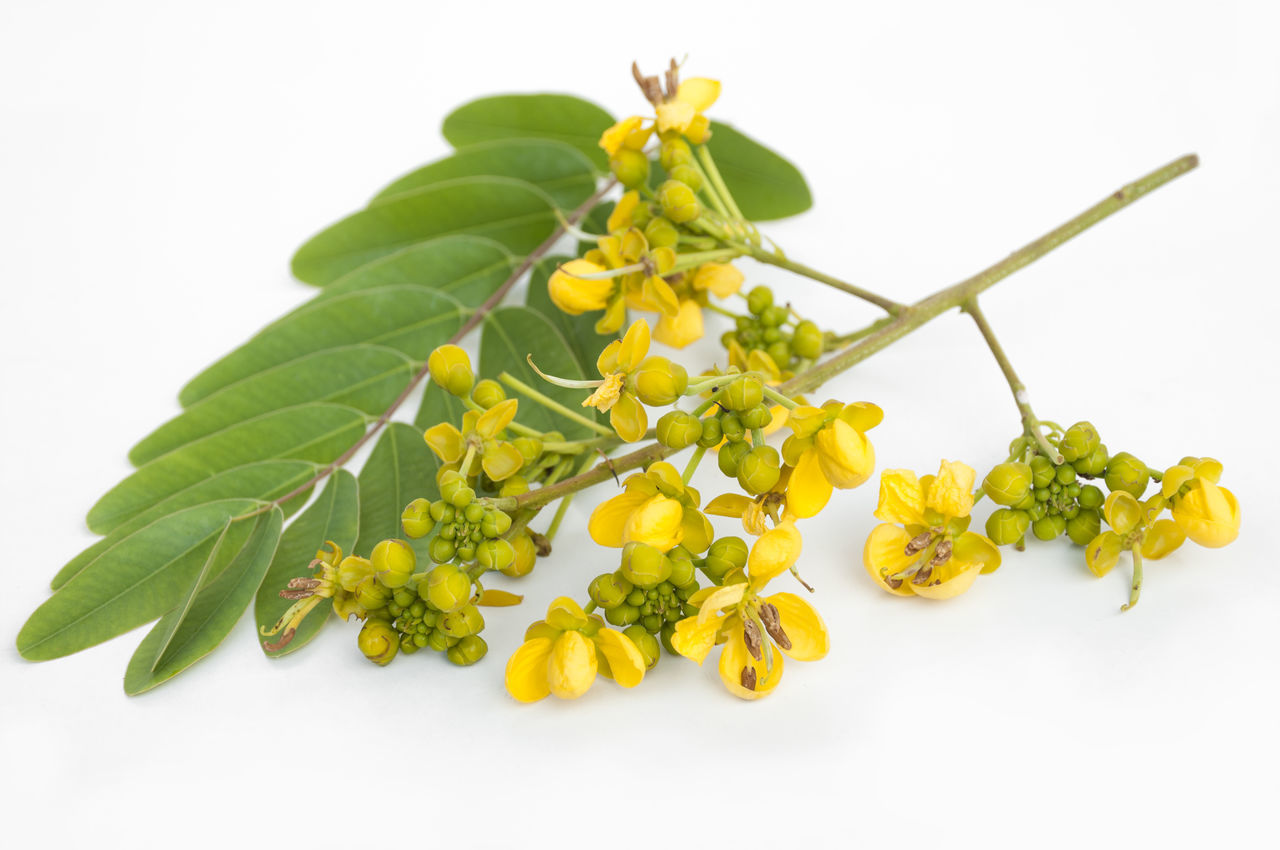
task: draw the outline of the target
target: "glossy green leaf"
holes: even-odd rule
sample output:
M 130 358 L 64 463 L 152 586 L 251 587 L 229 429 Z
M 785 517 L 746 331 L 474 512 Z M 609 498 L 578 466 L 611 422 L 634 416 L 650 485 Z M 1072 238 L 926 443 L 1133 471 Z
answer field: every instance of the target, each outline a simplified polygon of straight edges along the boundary
M 502 177 L 468 177 L 437 184 L 385 198 L 331 226 L 307 241 L 292 258 L 293 274 L 302 281 L 318 285 L 328 284 L 355 268 L 416 243 L 451 234 L 471 234 L 494 239 L 516 253 L 525 255 L 547 238 L 556 227 L 555 205 L 545 192 L 526 182 Z
M 286 530 L 269 568 L 256 593 L 255 619 L 260 631 L 272 628 L 294 603 L 278 595 L 291 579 L 316 575 L 309 565 L 330 541 L 346 555 L 353 551 L 358 533 L 359 515 L 359 496 L 356 478 L 348 471 L 339 468 L 331 477 L 316 499 Z M 265 655 L 276 657 L 291 653 L 303 647 L 317 635 L 332 612 L 332 599 L 324 598 L 306 615 L 284 647 L 270 651 L 260 639 Z M 283 635 L 272 637 L 271 642 L 279 642 Z
M 325 401 L 352 407 L 371 415 L 379 415 L 400 393 L 417 370 L 414 362 L 399 351 L 381 346 L 362 344 L 318 351 L 266 370 L 227 386 L 191 406 L 138 443 L 128 456 L 135 465 L 141 465 L 181 446 L 262 414 L 303 403 Z
M 121 539 L 70 580 L 32 614 L 18 635 L 17 648 L 27 660 L 47 660 L 68 655 L 104 641 L 149 622 L 174 608 L 201 570 L 209 553 L 229 518 L 249 512 L 263 503 L 247 499 L 213 501 L 167 515 Z M 236 523 L 225 551 L 238 551 L 251 523 Z
M 101 497 L 89 512 L 88 523 L 91 530 L 104 535 L 164 499 L 231 468 L 256 461 L 278 458 L 306 460 L 321 463 L 331 462 L 365 432 L 366 416 L 359 411 L 348 407 L 325 403 L 312 403 L 271 412 L 197 440 L 144 465 Z
M 278 506 L 252 520 L 239 523 L 252 526 L 248 538 L 230 561 L 223 567 L 219 549 L 226 548 L 232 527 L 226 529 L 181 603 L 159 621 L 138 647 L 127 668 L 124 685 L 127 694 L 136 695 L 168 680 L 211 652 L 228 634 L 242 615 L 260 584 L 281 538 L 283 515 Z
M 266 460 L 231 468 L 180 491 L 135 516 L 83 551 L 66 564 L 53 579 L 51 586 L 55 591 L 127 536 L 166 515 L 204 503 L 234 498 L 270 501 L 288 494 L 313 479 L 320 468 L 316 463 L 300 460 Z M 282 505 L 285 518 L 289 517 L 305 504 L 307 493 L 303 492 Z
M 449 296 L 431 289 L 404 285 L 379 287 L 313 302 L 289 314 L 265 328 L 243 345 L 206 369 L 189 382 L 178 396 L 185 408 L 230 385 L 308 354 L 343 346 L 365 343 L 394 348 L 418 362 L 424 362 L 432 349 L 446 341 L 462 324 L 463 308 Z
M 428 380 L 425 384 L 424 395 L 414 420 L 414 426 L 420 433 L 439 423 L 448 422 L 460 427 L 463 414 L 468 410 L 461 400 Z
M 573 209 L 587 199 L 596 189 L 596 170 L 591 160 L 575 146 L 553 139 L 519 138 L 515 139 L 498 139 L 461 148 L 454 154 L 426 165 L 397 179 L 377 194 L 374 201 L 452 179 L 489 175 L 508 177 L 526 181 L 542 189 L 563 209 Z
M 467 307 L 478 307 L 508 278 L 517 261 L 504 246 L 494 240 L 476 236 L 454 235 L 433 239 L 410 246 L 361 266 L 321 289 L 311 303 L 352 292 L 388 286 L 417 286 L 445 293 Z
M 598 144 L 602 133 L 616 120 L 602 108 L 586 100 L 564 94 L 514 94 L 481 98 L 458 107 L 444 121 L 442 133 L 449 142 L 458 148 L 499 139 L 518 138 L 549 138 L 573 145 L 585 154 L 601 169 L 607 168 L 607 157 Z
M 425 442 L 422 431 L 410 425 L 393 422 L 385 429 L 359 474 L 360 509 L 359 538 L 354 550 L 367 557 L 378 542 L 390 538 L 405 538 L 399 519 L 406 504 L 417 498 L 426 498 L 433 501 L 439 497 L 435 477 L 438 466 L 437 458 Z M 409 541 L 421 559 L 426 557 L 426 539 Z
M 581 405 L 590 390 L 562 388 L 548 383 L 539 377 L 528 364 L 525 356 L 532 355 L 535 363 L 544 373 L 573 380 L 581 380 L 587 376 L 558 330 L 542 315 L 526 307 L 503 307 L 489 314 L 483 325 L 480 349 L 480 374 L 494 377 L 505 370 L 522 382 L 574 411 L 590 415 Z M 558 430 L 569 439 L 598 436 L 592 430 L 506 388 L 508 397 L 520 397 L 517 421 L 543 431 Z
M 559 264 L 572 258 L 565 256 L 547 257 L 536 263 L 531 273 L 526 299 L 526 305 L 537 312 L 555 327 L 569 346 L 582 373 L 591 377 L 596 377 L 596 363 L 600 353 L 609 342 L 618 338 L 618 334 L 597 334 L 594 328 L 596 322 L 603 314 L 603 310 L 576 316 L 568 315 L 555 306 L 548 293 L 547 282 L 551 274 Z
M 746 219 L 758 221 L 779 219 L 801 213 L 812 206 L 812 198 L 807 183 L 798 169 L 783 157 L 730 126 L 712 121 L 712 135 L 707 145 L 726 184 Z

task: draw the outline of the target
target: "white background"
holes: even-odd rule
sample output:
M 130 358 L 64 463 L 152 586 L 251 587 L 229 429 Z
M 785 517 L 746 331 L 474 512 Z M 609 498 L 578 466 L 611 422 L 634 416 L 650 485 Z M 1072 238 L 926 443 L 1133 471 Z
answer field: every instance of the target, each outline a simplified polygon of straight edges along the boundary
M 7 3 L 0 6 L 0 462 L 5 591 L 0 597 L 0 804 L 8 846 L 217 846 L 528 846 L 681 846 L 696 839 L 745 845 L 1274 846 L 1278 730 L 1275 421 L 1280 84 L 1274 3 L 615 4 Z M 388 179 L 447 152 L 437 126 L 452 107 L 479 95 L 512 90 L 574 91 L 624 116 L 645 106 L 628 75 L 632 58 L 648 70 L 688 53 L 687 72 L 725 81 L 714 116 L 737 124 L 798 162 L 815 190 L 812 212 L 766 229 L 796 258 L 905 300 L 973 273 L 1146 171 L 1193 150 L 1203 166 L 992 290 L 985 307 L 1045 418 L 1094 421 L 1108 444 L 1162 467 L 1189 453 L 1218 456 L 1246 516 L 1239 542 L 1220 552 L 1191 546 L 1149 568 L 1142 604 L 1122 616 L 1128 568 L 1094 580 L 1068 545 L 1035 546 L 949 604 L 892 598 L 869 583 L 859 562 L 876 486 L 840 493 L 806 532 L 803 566 L 833 636 L 828 659 L 790 665 L 776 695 L 751 705 L 727 696 L 713 671 L 670 657 L 634 692 L 601 681 L 579 702 L 518 706 L 501 688 L 504 659 L 555 594 L 577 594 L 617 556 L 585 542 L 585 519 L 598 494 L 574 504 L 553 558 L 522 584 L 525 606 L 489 615 L 490 658 L 465 671 L 426 653 L 377 670 L 355 651 L 355 626 L 332 625 L 306 652 L 272 663 L 261 656 L 249 617 L 205 662 L 151 694 L 128 700 L 119 682 L 142 630 L 70 658 L 37 665 L 21 661 L 11 641 L 59 566 L 93 540 L 81 519 L 96 498 L 128 472 L 126 448 L 176 411 L 175 392 L 188 377 L 314 291 L 289 279 L 286 260 L 308 235 L 358 207 Z M 989 467 L 1019 425 L 1005 386 L 969 321 L 952 314 L 832 384 L 830 394 L 879 402 L 887 420 L 872 434 L 881 466 L 933 471 L 941 456 Z M 850 329 L 875 314 L 846 298 L 774 269 L 749 268 L 750 281 L 773 283 L 828 326 Z

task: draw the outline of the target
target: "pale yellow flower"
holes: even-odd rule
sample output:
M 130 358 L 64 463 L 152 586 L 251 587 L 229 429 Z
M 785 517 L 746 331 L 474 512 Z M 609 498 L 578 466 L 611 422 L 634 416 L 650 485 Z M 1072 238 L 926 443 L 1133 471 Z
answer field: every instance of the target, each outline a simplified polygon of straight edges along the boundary
M 588 616 L 578 604 L 567 597 L 560 597 L 551 603 L 545 620 L 533 623 L 526 632 L 525 641 L 509 659 L 505 674 L 506 687 L 511 695 L 521 702 L 534 702 L 551 695 L 564 699 L 575 699 L 589 690 L 598 672 L 628 688 L 636 686 L 643 678 L 646 667 L 644 657 L 632 641 L 621 633 L 607 628 L 598 616 Z

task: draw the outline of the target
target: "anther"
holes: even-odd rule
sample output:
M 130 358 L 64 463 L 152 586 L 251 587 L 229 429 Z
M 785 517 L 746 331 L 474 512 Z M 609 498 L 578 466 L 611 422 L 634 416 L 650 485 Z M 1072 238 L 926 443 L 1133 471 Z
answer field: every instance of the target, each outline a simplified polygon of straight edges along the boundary
M 920 569 L 912 578 L 912 583 L 916 585 L 927 585 L 933 572 L 933 568 L 932 563 Z
M 939 566 L 946 563 L 952 557 L 953 545 L 950 540 L 944 539 L 938 543 L 933 558 L 929 561 L 930 566 Z
M 740 676 L 740 682 L 742 686 L 748 690 L 753 691 L 756 689 L 757 681 L 757 675 L 755 669 L 750 666 L 743 666 Z
M 790 639 L 782 627 L 780 620 L 780 614 L 776 606 L 771 603 L 763 603 L 760 608 L 760 616 L 766 630 L 778 646 L 785 650 L 789 650 L 793 647 Z
M 909 556 L 914 555 L 927 548 L 932 539 L 932 532 L 923 532 L 910 540 L 904 549 L 904 554 Z
M 758 627 L 754 620 L 750 619 L 743 620 L 744 642 L 748 651 L 757 661 L 762 659 L 762 637 Z

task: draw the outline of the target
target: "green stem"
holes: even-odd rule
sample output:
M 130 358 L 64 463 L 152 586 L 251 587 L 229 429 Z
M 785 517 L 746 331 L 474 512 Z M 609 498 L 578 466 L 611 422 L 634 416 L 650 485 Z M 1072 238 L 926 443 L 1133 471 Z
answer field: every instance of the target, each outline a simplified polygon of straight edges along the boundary
M 708 148 L 704 145 L 699 145 L 697 149 L 697 156 L 701 163 L 704 176 L 709 178 L 711 184 L 729 208 L 729 213 L 747 226 L 754 228 L 742 213 L 721 175 Z
M 876 293 L 846 282 L 812 268 L 756 246 L 741 245 L 753 259 L 766 264 L 776 266 L 823 283 L 878 306 L 894 316 L 899 315 L 908 310 L 906 306 Z
M 682 480 L 685 485 L 689 484 L 693 475 L 707 450 L 706 446 L 698 445 L 691 456 L 682 474 Z
M 789 410 L 794 409 L 799 406 L 797 402 L 783 394 L 766 385 L 763 389 L 764 396 Z
M 1030 406 L 1027 392 L 978 304 L 978 300 L 975 296 L 960 306 L 962 310 L 970 314 L 992 353 L 1005 377 L 1021 415 L 1024 433 L 1035 441 L 1041 452 L 1056 465 L 1061 465 L 1066 459 L 1049 443 L 1042 430 L 1041 423 Z
M 1131 552 L 1133 563 L 1133 576 L 1129 600 L 1121 609 L 1122 612 L 1132 609 L 1138 602 L 1143 580 L 1143 566 L 1142 557 L 1136 547 Z
M 551 485 L 527 492 L 516 497 L 521 508 L 540 507 L 569 494 L 593 485 L 618 477 L 623 473 L 652 463 L 673 454 L 675 450 L 656 442 L 621 457 L 613 459 L 607 459 L 585 472 Z
M 602 436 L 615 436 L 611 430 L 588 418 L 524 383 L 507 372 L 503 372 L 497 377 L 500 382 L 510 387 L 531 400 L 553 411 L 570 420 L 589 428 Z

